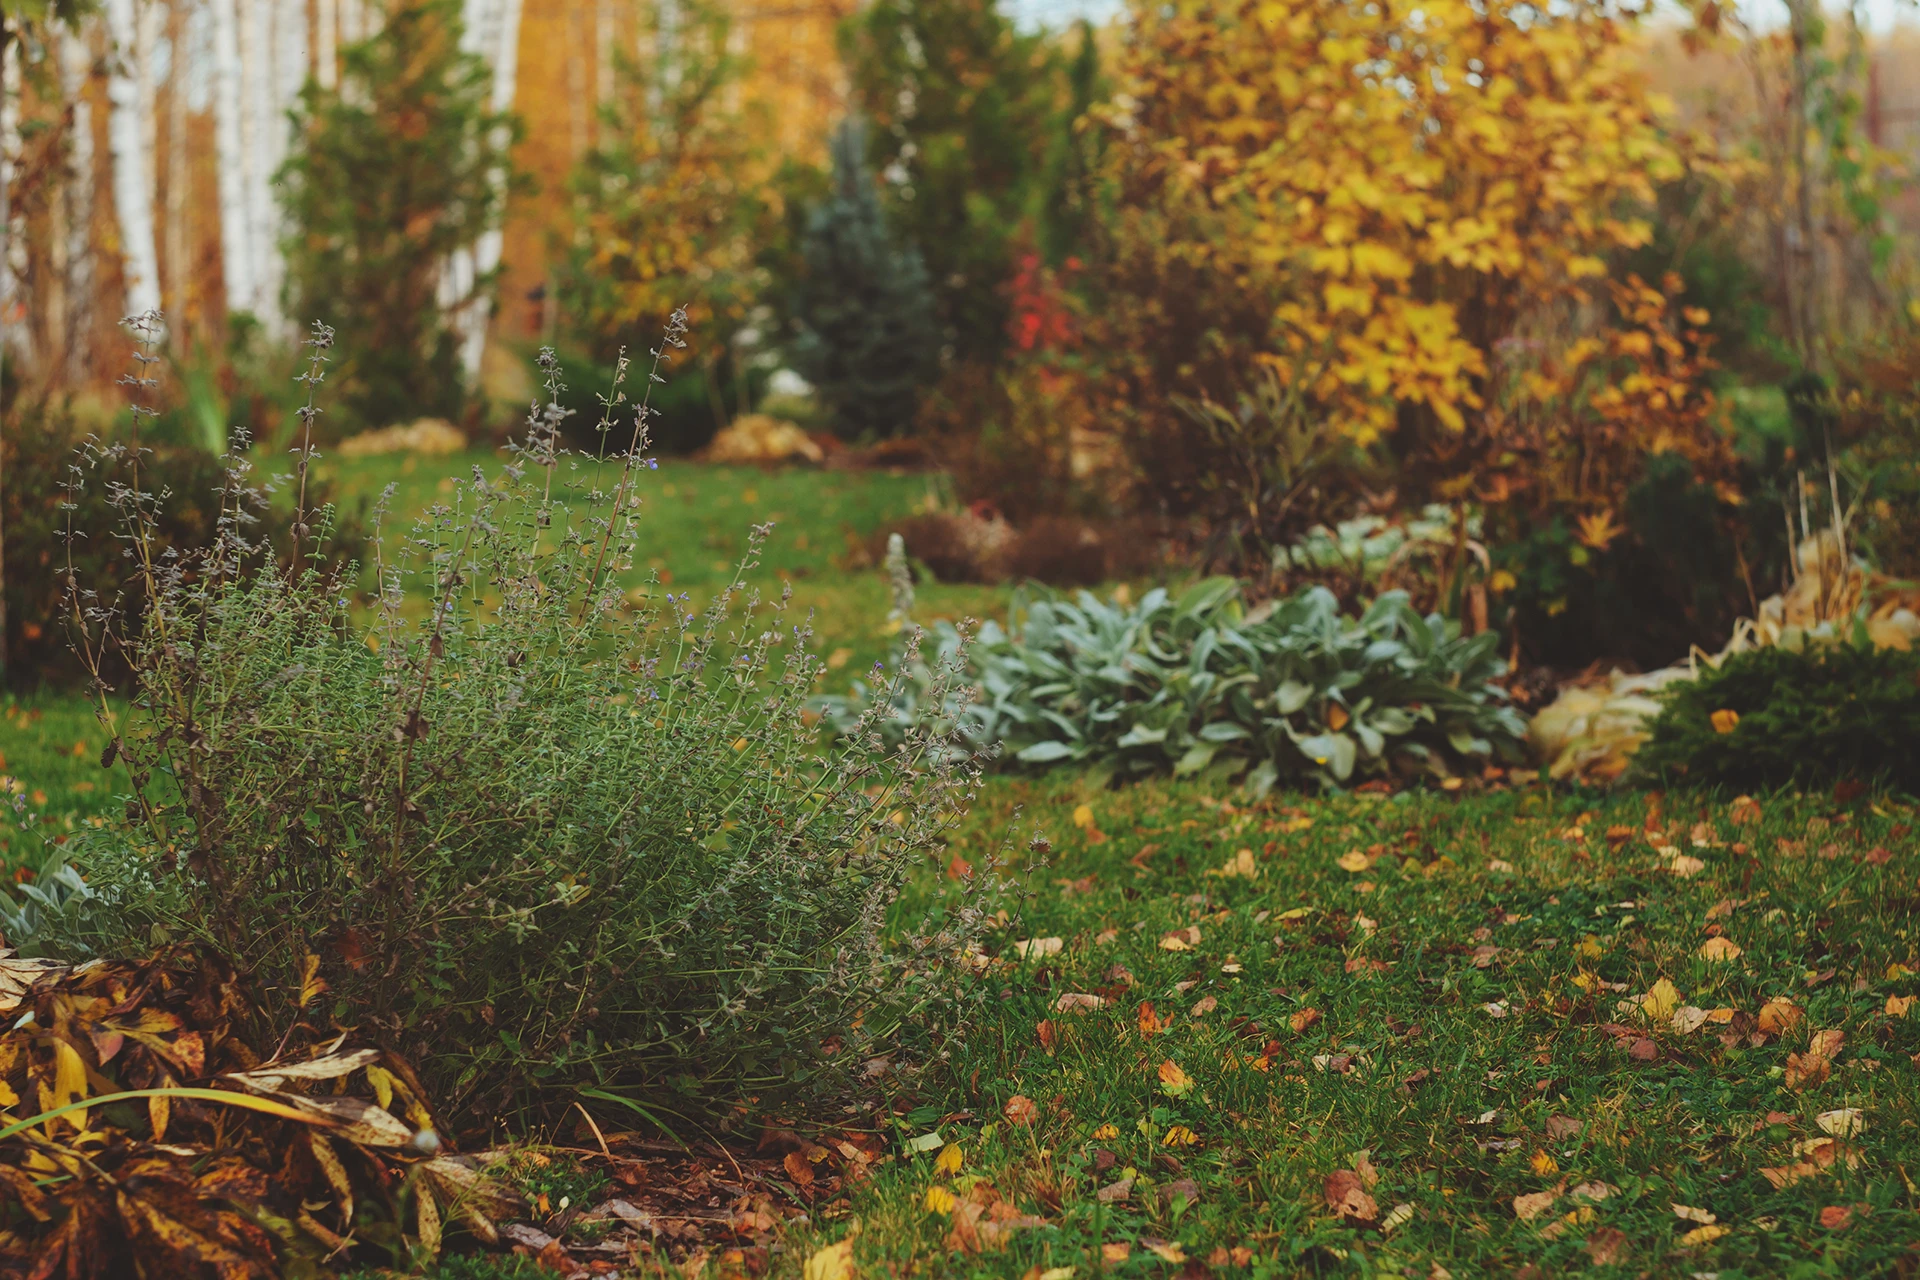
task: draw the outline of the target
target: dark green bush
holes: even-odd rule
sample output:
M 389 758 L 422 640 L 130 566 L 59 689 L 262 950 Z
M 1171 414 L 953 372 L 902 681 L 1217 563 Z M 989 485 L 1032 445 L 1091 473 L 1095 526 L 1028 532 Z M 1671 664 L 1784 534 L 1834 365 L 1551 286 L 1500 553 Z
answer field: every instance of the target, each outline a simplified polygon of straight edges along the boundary
M 143 627 L 126 632 L 103 604 L 88 604 L 91 644 L 123 647 L 139 680 L 111 751 L 132 782 L 126 815 L 68 846 L 90 887 L 48 907 L 47 946 L 73 954 L 183 939 L 220 949 L 247 975 L 276 1035 L 295 1026 L 352 1025 L 409 1058 L 455 1123 L 480 1123 L 518 1107 L 547 1112 L 581 1094 L 660 1117 L 829 1077 L 902 1020 L 978 917 L 968 909 L 894 947 L 883 927 L 904 881 L 956 819 L 969 783 L 922 732 L 883 756 L 854 746 L 822 756 L 805 705 L 819 666 L 801 621 L 734 581 L 699 615 L 657 584 L 630 610 L 619 579 L 642 553 L 637 490 L 649 467 L 631 453 L 615 489 L 555 446 L 561 413 L 552 406 L 500 477 L 476 471 L 405 536 L 377 539 L 378 614 L 361 618 L 304 552 L 288 573 L 236 574 L 241 548 L 231 524 L 203 555 L 154 562 L 142 508 L 121 504 L 136 572 L 150 581 Z M 771 526 L 756 527 L 744 574 Z M 641 439 L 629 405 L 624 448 Z
M 1883 783 L 1920 793 L 1920 654 L 1850 643 L 1810 646 L 1798 652 L 1775 646 L 1732 655 L 1716 670 L 1704 670 L 1698 680 L 1673 685 L 1634 762 L 1645 776 L 1747 790 L 1788 785 L 1825 786 L 1838 782 Z

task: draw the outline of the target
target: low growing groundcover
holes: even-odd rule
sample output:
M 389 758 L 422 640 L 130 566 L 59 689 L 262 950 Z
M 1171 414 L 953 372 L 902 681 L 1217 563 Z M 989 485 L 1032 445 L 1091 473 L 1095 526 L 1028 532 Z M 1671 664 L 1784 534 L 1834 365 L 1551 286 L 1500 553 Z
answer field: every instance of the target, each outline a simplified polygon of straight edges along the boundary
M 1920 1259 L 1919 1130 L 1915 810 L 1910 803 L 1793 795 L 1450 793 L 1283 798 L 1245 809 L 1190 784 L 1148 783 L 1116 792 L 1004 781 L 990 787 L 975 820 L 982 834 L 1002 830 L 1019 805 L 1056 835 L 1052 865 L 1031 875 L 1033 897 L 983 961 L 987 1013 L 939 1074 L 893 1104 L 927 1123 L 902 1122 L 898 1156 L 852 1198 L 815 1208 L 813 1233 L 789 1239 L 784 1265 L 831 1277 L 843 1261 L 863 1275 L 997 1276 L 1188 1275 L 1836 1275 L 1907 1274 Z

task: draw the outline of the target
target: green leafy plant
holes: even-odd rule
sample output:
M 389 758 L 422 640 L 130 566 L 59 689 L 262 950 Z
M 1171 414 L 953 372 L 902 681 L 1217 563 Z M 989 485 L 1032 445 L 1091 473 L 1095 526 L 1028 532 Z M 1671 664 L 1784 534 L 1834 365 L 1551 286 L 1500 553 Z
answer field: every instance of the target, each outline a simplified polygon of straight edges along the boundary
M 616 382 L 606 412 L 622 417 L 623 454 L 602 467 L 556 447 L 561 410 L 551 397 L 501 476 L 476 471 L 402 538 L 376 540 L 377 613 L 357 617 L 316 547 L 324 538 L 324 516 L 296 506 L 287 572 L 243 575 L 249 530 L 233 517 L 246 476 L 235 458 L 217 503 L 221 536 L 202 554 L 165 558 L 154 540 L 150 496 L 114 489 L 134 576 L 145 581 L 142 625 L 129 626 L 100 595 L 76 596 L 90 662 L 118 652 L 136 679 L 105 759 L 127 769 L 126 814 L 67 846 L 94 894 L 39 946 L 75 954 L 179 938 L 223 951 L 247 977 L 274 1029 L 351 1023 L 409 1058 L 446 1112 L 469 1121 L 586 1098 L 660 1118 L 823 1080 L 952 986 L 933 981 L 980 917 L 964 900 L 891 942 L 882 927 L 906 879 L 955 819 L 970 785 L 930 733 L 912 730 L 892 752 L 867 752 L 860 737 L 824 756 L 804 710 L 818 667 L 806 627 L 744 585 L 770 526 L 757 527 L 741 570 L 700 613 L 653 581 L 635 603 L 619 581 L 640 554 L 646 408 L 627 403 Z M 308 388 L 319 383 L 331 334 L 316 325 Z M 653 366 L 682 344 L 677 319 Z
M 1718 667 L 1672 687 L 1634 763 L 1643 776 L 1744 789 L 1797 785 L 1830 785 L 1836 782 L 1887 783 L 1910 792 L 1920 792 L 1920 654 L 1857 643 L 1831 643 L 1793 649 L 1778 645 L 1731 655 Z
M 936 629 L 934 665 L 915 673 L 911 652 L 903 665 L 916 678 L 892 690 L 893 710 L 905 724 L 927 712 L 931 670 L 963 652 L 979 688 L 978 698 L 933 703 L 956 737 L 980 752 L 996 746 L 1009 768 L 1040 769 L 1072 762 L 1118 778 L 1160 773 L 1243 779 L 1250 789 L 1263 793 L 1284 777 L 1336 784 L 1398 772 L 1447 772 L 1497 759 L 1517 758 L 1526 727 L 1493 680 L 1504 671 L 1493 632 L 1466 638 L 1453 620 L 1417 614 L 1398 591 L 1384 594 L 1358 619 L 1343 617 L 1332 593 L 1315 587 L 1249 614 L 1235 579 L 1205 579 L 1177 597 L 1157 588 L 1135 605 L 1043 593 L 1019 596 L 1007 625 L 987 623 L 969 647 L 951 626 Z M 857 685 L 853 696 L 823 704 L 836 729 L 871 711 L 872 695 Z

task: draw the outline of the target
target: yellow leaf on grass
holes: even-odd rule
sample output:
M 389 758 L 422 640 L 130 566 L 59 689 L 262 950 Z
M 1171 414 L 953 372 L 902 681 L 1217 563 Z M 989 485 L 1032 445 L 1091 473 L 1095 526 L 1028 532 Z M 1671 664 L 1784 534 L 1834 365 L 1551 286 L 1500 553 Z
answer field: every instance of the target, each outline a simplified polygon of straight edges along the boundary
M 1094 1132 L 1092 1136 L 1095 1140 L 1106 1141 L 1118 1138 L 1119 1130 L 1117 1126 L 1111 1123 L 1103 1123 Z
M 1714 1224 L 1717 1220 L 1717 1216 L 1711 1212 L 1702 1208 L 1673 1202 L 1671 1208 L 1676 1217 L 1701 1224 Z
M 1530 1163 L 1535 1172 L 1543 1177 L 1551 1177 L 1559 1171 L 1559 1167 L 1552 1155 L 1543 1150 L 1538 1150 L 1533 1155 Z
M 1740 721 L 1740 716 L 1737 711 L 1729 709 L 1721 709 L 1713 712 L 1710 717 L 1710 721 L 1715 733 L 1723 735 L 1732 733 L 1737 727 Z
M 1859 1108 L 1845 1108 L 1821 1113 L 1816 1118 L 1816 1122 L 1823 1131 L 1835 1137 L 1841 1138 L 1854 1136 L 1864 1131 L 1866 1126 L 1864 1116 Z
M 1800 1024 L 1804 1019 L 1803 1011 L 1790 1001 L 1783 998 L 1774 998 L 1765 1003 L 1757 1015 L 1757 1026 L 1761 1032 L 1771 1035 L 1783 1035 Z
M 1198 1141 L 1198 1137 L 1192 1129 L 1183 1125 L 1174 1125 L 1168 1130 L 1163 1139 L 1164 1146 L 1188 1146 L 1195 1145 Z
M 959 1144 L 949 1143 L 941 1151 L 935 1161 L 935 1171 L 947 1174 L 957 1173 L 963 1165 L 963 1149 Z
M 816 1251 L 806 1260 L 803 1270 L 804 1280 L 851 1280 L 856 1274 L 852 1262 L 853 1240 L 850 1238 Z
M 958 1202 L 954 1193 L 944 1186 L 934 1185 L 927 1189 L 924 1199 L 924 1205 L 927 1210 L 944 1216 L 951 1215 Z
M 1085 829 L 1093 825 L 1094 817 L 1092 807 L 1088 804 L 1079 804 L 1072 813 L 1072 822 L 1075 827 Z
M 1195 1082 L 1181 1067 L 1169 1059 L 1162 1062 L 1158 1068 L 1158 1076 L 1163 1088 L 1168 1095 L 1177 1098 L 1182 1098 L 1192 1091 Z
M 1211 877 L 1257 879 L 1260 873 L 1250 848 L 1241 848 L 1219 868 L 1206 872 Z
M 1900 996 L 1888 995 L 1885 1004 L 1885 1012 L 1889 1017 L 1898 1018 L 1903 1018 L 1907 1017 L 1916 1000 L 1915 996 Z
M 1731 1228 L 1723 1224 L 1713 1224 L 1698 1227 L 1684 1234 L 1680 1241 L 1683 1245 L 1696 1246 L 1710 1243 L 1731 1233 Z
M 1371 864 L 1371 860 L 1367 854 L 1358 850 L 1350 850 L 1337 859 L 1336 865 L 1351 873 L 1358 873 L 1367 870 Z
M 1654 984 L 1642 1001 L 1642 1009 L 1654 1022 L 1668 1022 L 1680 1003 L 1680 993 L 1669 980 L 1663 977 Z
M 1742 948 L 1731 940 L 1723 936 L 1710 938 L 1699 950 L 1702 958 L 1712 961 L 1732 961 L 1742 954 Z
M 1057 954 L 1065 947 L 1063 938 L 1055 936 L 1018 941 L 1013 944 L 1014 951 L 1023 959 L 1028 959 L 1052 956 Z
M 40 1107 L 43 1112 L 66 1106 L 87 1097 L 86 1064 L 77 1051 L 63 1039 L 52 1037 L 51 1042 L 55 1060 L 55 1073 L 52 1087 L 40 1084 Z M 63 1118 L 79 1132 L 87 1131 L 88 1108 L 78 1108 L 67 1113 Z M 50 1118 L 43 1127 L 50 1138 L 53 1132 L 53 1122 Z
M 328 984 L 317 975 L 321 960 L 317 954 L 308 953 L 304 957 L 302 965 L 301 990 L 298 1002 L 299 1007 L 305 1009 L 314 999 L 328 991 Z

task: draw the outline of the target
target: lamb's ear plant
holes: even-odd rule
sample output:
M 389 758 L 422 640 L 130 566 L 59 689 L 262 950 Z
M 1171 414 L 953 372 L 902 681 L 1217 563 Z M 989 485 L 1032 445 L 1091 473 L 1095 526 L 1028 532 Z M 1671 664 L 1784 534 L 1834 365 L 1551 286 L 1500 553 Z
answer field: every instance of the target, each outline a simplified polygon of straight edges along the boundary
M 911 923 L 892 920 L 902 888 L 963 812 L 977 779 L 935 730 L 919 725 L 883 747 L 875 716 L 823 753 L 805 707 L 820 664 L 786 591 L 769 601 L 746 585 L 772 526 L 755 527 L 740 572 L 700 610 L 653 579 L 631 592 L 623 581 L 643 554 L 648 407 L 616 384 L 603 398 L 601 458 L 563 451 L 558 361 L 543 352 L 547 395 L 498 476 L 475 471 L 401 537 L 383 528 L 374 542 L 372 610 L 350 603 L 357 568 L 325 559 L 327 515 L 303 506 L 315 400 L 309 397 L 293 483 L 300 550 L 289 573 L 235 573 L 250 549 L 244 459 L 232 456 L 219 541 L 200 557 L 152 557 L 143 531 L 158 497 L 123 487 L 106 496 L 124 512 L 129 565 L 148 581 L 145 626 L 128 626 L 105 593 L 74 583 L 75 643 L 94 658 L 118 650 L 136 677 L 131 688 L 99 687 L 103 710 L 125 698 L 106 757 L 129 779 L 125 818 L 88 831 L 68 849 L 87 880 L 86 910 L 38 911 L 54 925 L 36 944 L 69 953 L 131 950 L 171 939 L 218 948 L 246 973 L 277 1037 L 351 1027 L 409 1057 L 448 1113 L 476 1123 L 585 1096 L 666 1120 L 824 1080 L 956 991 L 985 879 Z M 683 341 L 685 318 L 676 313 L 646 375 L 651 387 Z M 306 386 L 321 390 L 330 333 L 316 325 Z

